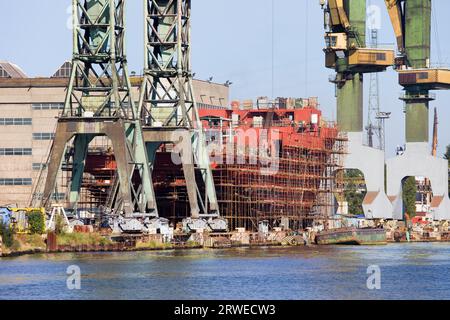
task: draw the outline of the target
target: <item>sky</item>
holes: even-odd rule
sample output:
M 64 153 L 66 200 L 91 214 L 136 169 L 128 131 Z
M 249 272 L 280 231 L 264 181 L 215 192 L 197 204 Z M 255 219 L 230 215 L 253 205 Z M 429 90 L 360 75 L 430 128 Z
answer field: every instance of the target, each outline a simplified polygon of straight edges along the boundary
M 231 100 L 255 99 L 259 96 L 280 97 L 301 97 L 318 96 L 325 117 L 335 121 L 336 111 L 335 88 L 328 80 L 333 71 L 324 67 L 323 13 L 317 0 L 192 0 L 192 59 L 193 71 L 198 79 L 213 77 L 213 82 L 224 83 L 231 80 Z M 0 44 L 0 60 L 7 60 L 18 64 L 29 77 L 52 75 L 64 61 L 70 59 L 72 50 L 71 31 L 67 26 L 71 19 L 70 0 L 22 0 L 4 1 L 0 2 Z M 396 146 L 404 144 L 404 121 L 403 104 L 398 98 L 403 89 L 398 84 L 397 74 L 391 69 L 380 74 L 380 110 L 393 113 L 386 125 L 387 157 L 394 156 Z M 143 0 L 127 0 L 127 53 L 130 71 L 142 74 L 143 62 Z M 450 65 L 450 43 L 445 35 L 450 28 L 450 21 L 447 17 L 450 10 L 450 0 L 433 0 L 432 53 L 432 64 Z M 450 127 L 447 122 L 450 117 L 450 91 L 438 91 L 436 100 L 430 104 L 430 141 L 433 118 L 433 107 L 437 108 L 439 119 L 439 155 L 443 155 L 446 145 L 450 144 Z M 381 8 L 381 20 L 378 43 L 394 47 L 395 39 L 383 0 L 370 0 L 371 4 Z M 365 110 L 367 110 L 369 76 L 365 75 Z

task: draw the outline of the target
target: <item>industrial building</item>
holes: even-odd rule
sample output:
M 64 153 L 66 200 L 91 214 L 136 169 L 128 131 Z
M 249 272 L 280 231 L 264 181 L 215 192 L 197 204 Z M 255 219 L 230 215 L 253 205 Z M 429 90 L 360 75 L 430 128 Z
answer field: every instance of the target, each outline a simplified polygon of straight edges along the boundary
M 71 67 L 70 62 L 66 62 L 49 78 L 29 78 L 20 67 L 10 62 L 0 61 L 0 137 L 0 159 L 0 205 L 26 206 L 30 204 L 42 166 L 46 164 L 58 117 L 63 109 Z M 200 107 L 213 109 L 224 108 L 229 105 L 229 86 L 200 80 L 193 81 L 197 101 Z M 139 97 L 138 93 L 142 81 L 142 77 L 131 77 L 134 98 L 137 102 Z M 106 147 L 109 143 L 104 139 L 98 139 L 90 146 L 92 151 L 96 147 Z M 65 186 L 60 186 L 58 192 L 52 196 L 56 199 L 63 200 L 66 196 Z

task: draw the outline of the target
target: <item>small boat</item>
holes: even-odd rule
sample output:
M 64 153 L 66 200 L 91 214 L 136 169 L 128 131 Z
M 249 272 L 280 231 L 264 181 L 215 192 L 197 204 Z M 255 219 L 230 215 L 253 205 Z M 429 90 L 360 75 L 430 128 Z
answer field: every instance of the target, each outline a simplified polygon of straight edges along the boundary
M 325 231 L 320 232 L 316 235 L 315 240 L 316 244 L 321 245 L 378 245 L 387 244 L 386 232 L 384 229 L 364 228 L 339 228 L 341 229 L 336 229 Z

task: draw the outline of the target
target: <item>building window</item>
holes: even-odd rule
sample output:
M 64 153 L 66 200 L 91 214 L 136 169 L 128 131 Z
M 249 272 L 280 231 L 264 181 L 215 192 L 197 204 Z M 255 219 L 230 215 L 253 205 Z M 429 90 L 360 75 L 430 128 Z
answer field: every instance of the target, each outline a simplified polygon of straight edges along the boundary
M 35 110 L 60 110 L 64 109 L 64 103 L 41 103 L 39 104 L 32 104 L 32 109 Z
M 428 79 L 428 73 L 426 72 L 422 72 L 418 73 L 418 78 L 422 80 L 424 80 Z
M 32 155 L 32 149 L 30 148 L 0 148 L 0 156 L 23 156 Z
M 62 65 L 52 77 L 53 78 L 69 78 L 71 74 L 72 65 L 71 62 L 67 61 Z
M 0 178 L 0 186 L 31 186 L 32 184 L 32 179 L 30 178 Z
M 54 139 L 55 134 L 53 133 L 33 133 L 33 140 L 50 140 Z
M 32 169 L 35 171 L 39 171 L 46 168 L 46 164 L 42 163 L 33 163 L 32 165 Z
M 32 119 L 30 118 L 0 118 L 0 126 L 4 126 L 21 125 L 32 125 Z
M 55 193 L 51 195 L 51 200 L 60 201 L 65 199 L 66 195 L 65 193 Z M 33 197 L 39 200 L 41 200 L 43 196 L 43 194 L 41 193 L 37 193 L 33 194 Z
M 0 69 L 0 78 L 11 78 L 11 77 L 1 66 Z

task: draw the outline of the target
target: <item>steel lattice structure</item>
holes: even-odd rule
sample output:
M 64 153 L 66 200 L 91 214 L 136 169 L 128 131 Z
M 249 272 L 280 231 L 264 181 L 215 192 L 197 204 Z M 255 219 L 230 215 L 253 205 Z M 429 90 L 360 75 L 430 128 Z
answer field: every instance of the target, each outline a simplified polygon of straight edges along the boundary
M 144 38 L 145 46 L 144 78 L 138 110 L 143 122 L 144 138 L 147 144 L 150 166 L 154 165 L 153 161 L 158 148 L 165 143 L 175 144 L 183 154 L 182 165 L 188 193 L 191 212 L 191 216 L 195 218 L 203 214 L 208 215 L 219 215 L 215 188 L 205 143 L 204 134 L 199 117 L 193 90 L 190 55 L 190 24 L 191 0 L 144 0 L 145 24 Z M 203 181 L 195 181 L 196 170 L 200 170 Z M 200 193 L 199 183 L 204 184 L 204 194 Z
M 365 129 L 367 130 L 368 142 L 368 146 L 373 147 L 375 146 L 373 136 L 375 135 L 377 138 L 379 143 L 378 147 L 380 150 L 384 150 L 383 139 L 384 141 L 383 134 L 382 121 L 377 117 L 380 113 L 380 106 L 379 83 L 379 72 L 370 73 L 368 112 L 367 124 Z M 374 49 L 378 47 L 378 29 L 370 29 L 370 35 L 371 45 Z
M 131 86 L 128 74 L 125 52 L 125 0 L 72 0 L 73 16 L 73 48 L 72 71 L 62 115 L 58 120 L 55 137 L 48 161 L 48 172 L 41 204 L 48 206 L 55 187 L 56 177 L 61 167 L 66 150 L 67 143 L 73 139 L 74 147 L 71 155 L 73 163 L 69 200 L 72 208 L 76 209 L 81 187 L 89 143 L 97 136 L 106 136 L 111 140 L 117 165 L 117 183 L 116 194 L 111 196 L 113 207 L 125 212 L 128 217 L 137 210 L 142 213 L 147 211 L 155 212 L 154 198 L 139 118 L 131 96 Z
M 111 1 L 107 0 L 79 0 L 73 2 L 74 27 L 73 31 L 73 44 L 74 48 L 72 65 L 73 69 L 64 111 L 62 117 L 82 117 L 85 112 L 92 112 L 94 117 L 112 117 L 132 120 L 136 119 L 135 110 L 130 94 L 130 84 L 124 50 L 125 27 L 124 22 L 124 0 Z

